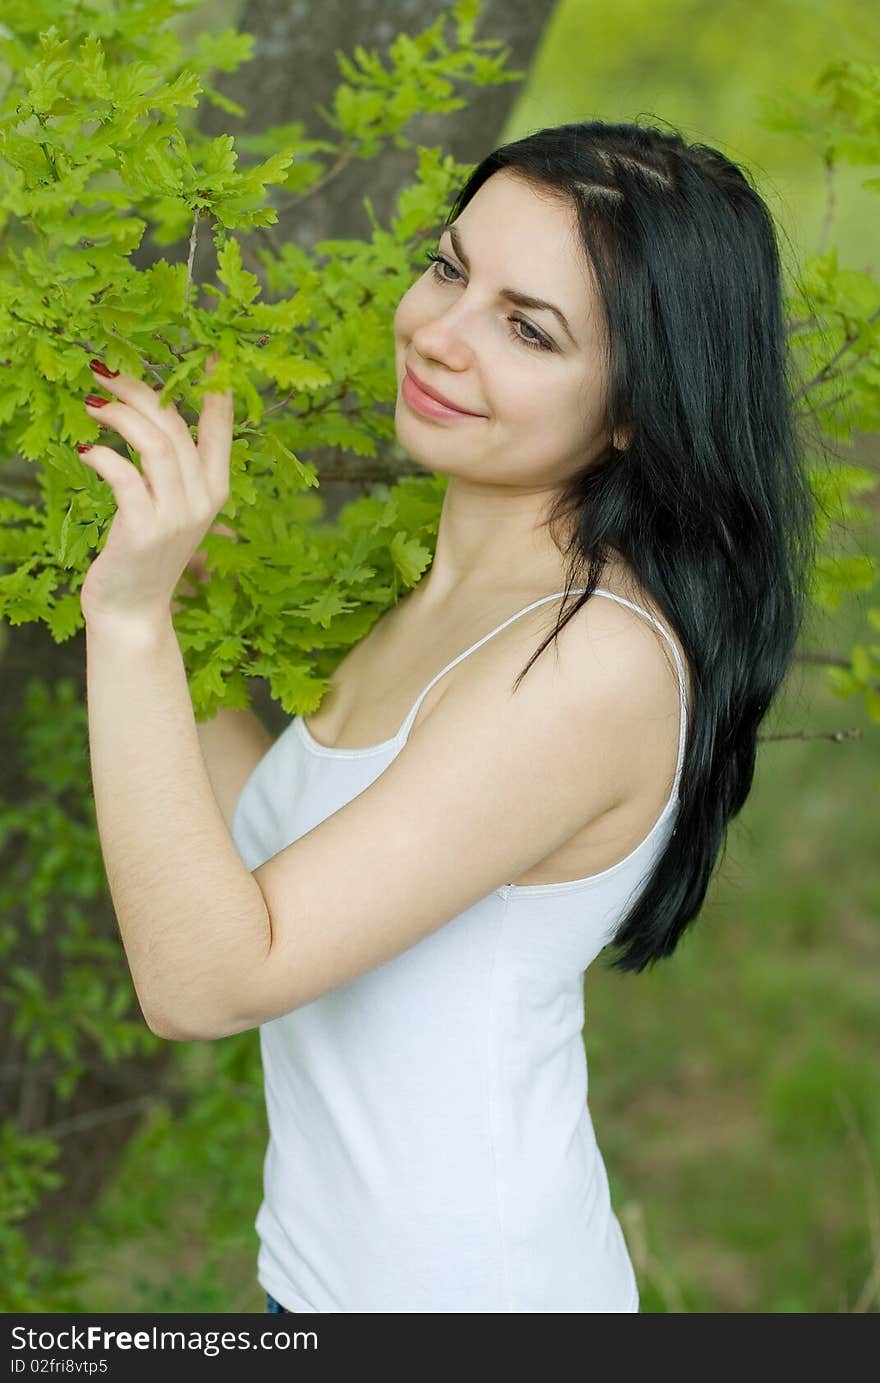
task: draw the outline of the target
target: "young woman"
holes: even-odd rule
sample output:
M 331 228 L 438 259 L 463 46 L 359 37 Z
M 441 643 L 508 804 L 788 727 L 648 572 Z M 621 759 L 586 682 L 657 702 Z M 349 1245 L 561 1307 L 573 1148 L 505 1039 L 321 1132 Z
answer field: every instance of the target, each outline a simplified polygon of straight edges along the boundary
M 728 820 L 743 806 L 753 778 L 757 731 L 786 673 L 802 617 L 812 534 L 810 494 L 798 453 L 787 392 L 779 262 L 770 214 L 741 171 L 718 152 L 652 129 L 593 122 L 546 129 L 491 153 L 473 172 L 451 211 L 429 265 L 396 310 L 397 438 L 411 458 L 449 477 L 432 567 L 342 663 L 318 715 L 297 719 L 250 776 L 235 813 L 235 837 L 252 867 L 367 790 L 445 703 L 435 734 L 445 808 L 456 812 L 455 780 L 471 757 L 501 753 L 479 829 L 454 855 L 437 847 L 435 870 L 466 875 L 499 837 L 516 836 L 526 797 L 554 823 L 517 878 L 505 876 L 416 945 L 260 1029 L 271 1133 L 259 1219 L 259 1280 L 273 1299 L 296 1311 L 578 1312 L 639 1310 L 637 1286 L 589 1116 L 583 1035 L 583 972 L 605 945 L 618 947 L 617 969 L 638 970 L 670 953 L 702 904 Z M 534 690 L 536 715 L 509 724 L 509 686 L 541 637 L 547 613 L 560 615 L 556 649 Z M 371 859 L 341 837 L 338 866 L 369 883 Z M 412 785 L 411 812 L 430 812 L 434 782 Z
M 212 785 L 240 856 L 258 883 L 272 924 L 265 964 L 241 968 L 235 1008 L 167 1036 L 215 1036 L 259 1026 L 270 1134 L 260 1211 L 258 1275 L 270 1310 L 305 1312 L 638 1312 L 638 1286 L 589 1114 L 583 1033 L 583 972 L 607 946 L 618 969 L 637 972 L 670 953 L 700 910 L 728 825 L 752 786 L 758 728 L 782 684 L 802 621 L 813 549 L 813 504 L 796 436 L 787 371 L 779 259 L 771 214 L 742 171 L 718 152 L 654 128 L 594 121 L 545 129 L 494 151 L 476 167 L 456 199 L 428 266 L 400 301 L 395 320 L 398 441 L 425 469 L 448 476 L 433 563 L 424 577 L 343 660 L 317 715 L 296 718 L 268 750 L 263 732 L 204 750 Z

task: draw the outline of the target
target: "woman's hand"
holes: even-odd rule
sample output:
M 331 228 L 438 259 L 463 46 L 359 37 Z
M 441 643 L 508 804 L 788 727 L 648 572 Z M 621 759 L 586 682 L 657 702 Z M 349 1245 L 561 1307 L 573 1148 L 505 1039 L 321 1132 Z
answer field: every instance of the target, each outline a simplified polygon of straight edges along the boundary
M 199 549 L 186 565 L 181 581 L 181 594 L 190 597 L 196 595 L 201 587 L 206 586 L 210 578 L 205 553 Z M 235 541 L 239 540 L 235 530 L 220 521 L 211 526 L 210 532 L 216 534 L 229 537 Z M 172 616 L 182 608 L 181 600 L 173 599 L 171 606 Z
M 216 515 L 228 499 L 234 404 L 232 390 L 205 395 L 195 443 L 183 418 L 172 404 L 163 408 L 151 386 L 124 374 L 110 375 L 92 365 L 96 381 L 115 398 L 102 404 L 86 403 L 87 412 L 103 426 L 114 428 L 139 454 L 143 473 L 112 448 L 93 444 L 81 456 L 110 485 L 118 505 L 104 547 L 89 568 L 79 595 L 86 624 L 101 621 L 153 622 L 169 618 L 174 590 Z M 206 364 L 209 375 L 217 357 L 213 355 Z

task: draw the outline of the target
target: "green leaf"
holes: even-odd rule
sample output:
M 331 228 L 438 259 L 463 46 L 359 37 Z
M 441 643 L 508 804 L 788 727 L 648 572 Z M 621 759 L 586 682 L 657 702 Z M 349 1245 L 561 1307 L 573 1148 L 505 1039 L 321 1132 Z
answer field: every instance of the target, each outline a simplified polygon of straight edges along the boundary
M 225 245 L 218 253 L 218 278 L 226 287 L 231 298 L 238 303 L 250 304 L 260 291 L 260 280 L 253 274 L 243 269 L 240 246 L 235 238 L 230 236 Z
M 214 34 L 201 33 L 197 36 L 194 55 L 189 59 L 201 73 L 212 69 L 228 72 L 234 71 L 244 63 L 250 61 L 253 57 L 255 38 L 251 33 L 240 33 L 231 27 Z
M 866 647 L 860 644 L 855 644 L 850 652 L 852 672 L 861 682 L 868 682 L 877 672 L 877 668 Z
M 867 713 L 872 722 L 880 724 L 880 694 L 872 687 L 865 688 L 865 704 Z
M 395 566 L 408 586 L 414 585 L 431 561 L 432 553 L 415 539 L 409 539 L 399 532 L 394 535 L 390 546 L 390 550 Z

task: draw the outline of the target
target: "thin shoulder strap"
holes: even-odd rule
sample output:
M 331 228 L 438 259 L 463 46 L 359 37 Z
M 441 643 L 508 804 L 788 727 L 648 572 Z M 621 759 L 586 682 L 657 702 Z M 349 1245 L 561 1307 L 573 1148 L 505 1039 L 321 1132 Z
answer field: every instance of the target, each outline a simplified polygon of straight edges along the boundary
M 423 700 L 432 687 L 451 669 L 494 636 L 523 615 L 542 604 L 566 594 L 564 591 L 542 597 L 515 613 L 494 629 L 482 637 L 448 663 L 427 685 L 422 691 L 412 707 L 398 733 L 398 737 L 405 740 L 414 721 Z M 575 593 L 581 593 L 587 588 L 575 588 Z
M 683 663 L 676 644 L 663 624 L 648 611 L 628 600 L 602 588 L 596 588 L 595 594 L 601 594 L 624 605 L 648 619 L 662 634 L 669 644 L 674 655 L 678 675 L 680 716 L 679 721 L 679 736 L 677 761 L 673 784 L 667 807 L 676 796 L 682 767 L 687 728 L 687 708 L 686 683 Z
M 677 762 L 670 803 L 676 794 L 682 765 L 687 726 L 686 687 L 683 664 L 676 645 L 662 623 L 641 607 L 598 586 L 593 593 L 603 595 L 627 606 L 649 620 L 665 637 L 673 652 L 678 672 L 680 709 L 679 740 Z M 514 614 L 450 661 L 424 688 L 410 710 L 395 739 L 406 740 L 424 698 L 434 685 L 449 671 L 470 654 L 502 630 L 526 613 L 546 602 L 564 596 L 566 592 L 562 591 L 539 598 Z M 572 593 L 583 593 L 587 588 L 572 588 Z

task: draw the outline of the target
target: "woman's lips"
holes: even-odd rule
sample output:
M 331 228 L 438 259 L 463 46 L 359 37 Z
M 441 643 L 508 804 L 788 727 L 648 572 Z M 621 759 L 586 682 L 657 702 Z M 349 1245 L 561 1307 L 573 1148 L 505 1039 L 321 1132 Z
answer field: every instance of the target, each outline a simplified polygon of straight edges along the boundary
M 401 384 L 401 393 L 406 403 L 416 411 L 426 416 L 438 418 L 471 418 L 484 416 L 440 402 L 420 387 L 417 380 L 407 366 Z

